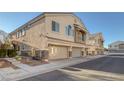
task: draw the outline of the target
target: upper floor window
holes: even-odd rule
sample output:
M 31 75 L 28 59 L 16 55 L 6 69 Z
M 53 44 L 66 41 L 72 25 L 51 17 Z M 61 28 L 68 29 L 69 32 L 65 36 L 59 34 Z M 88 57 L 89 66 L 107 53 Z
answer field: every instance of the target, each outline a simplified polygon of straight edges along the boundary
M 22 31 L 19 31 L 19 37 L 21 37 L 22 33 Z
M 25 35 L 26 31 L 24 29 L 22 30 L 21 30 L 16 33 L 16 37 L 18 38 Z
M 19 38 L 19 32 L 17 32 L 16 35 L 17 38 Z
M 54 21 L 52 21 L 52 31 L 59 32 L 59 23 L 58 23 Z
M 83 33 L 81 36 L 81 40 L 84 41 L 85 41 L 85 35 Z
M 24 36 L 26 32 L 23 28 L 22 32 L 22 36 Z
M 66 26 L 65 31 L 66 35 L 71 36 L 73 36 L 74 35 L 73 28 L 71 25 L 67 25 L 69 26 Z

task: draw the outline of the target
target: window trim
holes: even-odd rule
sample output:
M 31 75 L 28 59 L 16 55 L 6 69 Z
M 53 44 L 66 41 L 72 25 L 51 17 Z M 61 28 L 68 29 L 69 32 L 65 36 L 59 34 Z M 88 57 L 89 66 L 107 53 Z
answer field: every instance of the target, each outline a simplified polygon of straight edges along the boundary
M 65 28 L 65 34 L 68 36 L 74 36 L 74 32 L 73 27 L 72 25 L 66 25 Z M 68 28 L 71 27 L 70 29 Z

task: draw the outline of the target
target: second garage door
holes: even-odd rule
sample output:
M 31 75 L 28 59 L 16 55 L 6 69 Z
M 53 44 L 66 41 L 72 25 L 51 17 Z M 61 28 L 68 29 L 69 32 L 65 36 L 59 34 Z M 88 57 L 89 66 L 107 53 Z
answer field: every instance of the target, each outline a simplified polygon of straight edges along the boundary
M 72 48 L 72 57 L 81 57 L 81 48 Z
M 67 58 L 68 57 L 68 53 L 67 52 L 68 48 L 64 46 L 58 46 L 50 45 L 49 48 L 49 59 L 60 59 Z

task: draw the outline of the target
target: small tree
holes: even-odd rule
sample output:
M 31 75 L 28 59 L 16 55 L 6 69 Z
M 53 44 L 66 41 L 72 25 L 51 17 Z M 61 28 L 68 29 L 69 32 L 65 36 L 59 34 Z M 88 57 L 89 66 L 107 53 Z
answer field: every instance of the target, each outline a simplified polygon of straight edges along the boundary
M 4 44 L 2 44 L 1 48 L 6 50 L 6 57 L 8 57 L 7 53 L 8 55 L 7 51 L 8 52 L 7 50 L 13 47 L 12 46 L 12 45 L 9 39 L 6 38 L 4 42 Z
M 104 48 L 104 51 L 108 51 L 108 49 L 106 48 Z

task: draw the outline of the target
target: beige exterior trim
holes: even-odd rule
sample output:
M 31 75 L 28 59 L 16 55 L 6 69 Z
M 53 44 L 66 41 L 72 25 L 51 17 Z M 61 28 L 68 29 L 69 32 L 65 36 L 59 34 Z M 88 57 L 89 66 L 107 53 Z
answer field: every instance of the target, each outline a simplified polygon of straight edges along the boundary
M 70 46 L 75 47 L 84 48 L 87 47 L 83 44 L 71 42 L 63 40 L 56 39 L 48 38 L 48 44 L 60 45 L 65 46 Z

